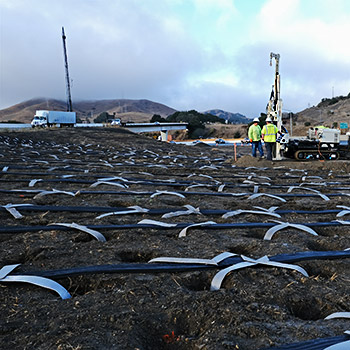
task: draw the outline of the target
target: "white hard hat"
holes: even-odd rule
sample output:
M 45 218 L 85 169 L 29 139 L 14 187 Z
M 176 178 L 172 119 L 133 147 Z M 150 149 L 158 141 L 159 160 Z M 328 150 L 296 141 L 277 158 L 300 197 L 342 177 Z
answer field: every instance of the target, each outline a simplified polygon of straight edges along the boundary
M 259 122 L 259 117 L 258 119 L 257 117 L 253 119 L 253 122 Z
M 266 120 L 266 122 L 272 122 L 272 119 L 269 117 L 267 117 Z

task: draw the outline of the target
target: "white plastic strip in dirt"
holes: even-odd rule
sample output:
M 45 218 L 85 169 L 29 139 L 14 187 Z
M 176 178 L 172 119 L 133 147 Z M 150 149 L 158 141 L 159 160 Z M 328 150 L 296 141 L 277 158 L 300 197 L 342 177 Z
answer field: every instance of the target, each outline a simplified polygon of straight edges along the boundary
M 349 318 L 350 320 L 350 312 L 336 312 L 331 314 L 326 317 L 325 316 L 325 320 L 333 319 L 338 318 Z
M 16 207 L 31 206 L 33 205 L 31 204 L 12 204 L 10 203 L 3 206 L 2 207 L 8 211 L 15 219 L 19 219 L 23 218 L 23 215 L 18 212 L 16 208 Z
M 178 225 L 176 224 L 166 223 L 154 220 L 146 219 L 144 219 L 140 221 L 136 224 L 147 224 L 156 226 L 165 227 L 175 227 Z
M 308 185 L 313 186 L 327 186 L 327 183 L 325 182 L 307 182 L 309 183 L 304 182 L 299 185 L 300 186 Z
M 15 282 L 28 283 L 52 290 L 59 294 L 62 299 L 68 299 L 72 297 L 67 290 L 62 286 L 56 282 L 47 278 L 37 276 L 23 275 L 18 275 L 8 276 L 8 274 L 21 264 L 16 264 L 14 265 L 7 265 L 0 269 L 0 282 Z
M 100 219 L 107 216 L 116 215 L 123 215 L 139 213 L 145 213 L 149 212 L 149 209 L 144 208 L 137 206 L 130 206 L 128 207 L 130 210 L 119 211 L 106 213 L 96 217 L 96 219 Z
M 343 225 L 350 225 L 350 221 L 336 220 L 334 221 L 341 223 Z
M 157 167 L 166 169 L 169 168 L 165 165 L 157 164 L 149 164 L 151 165 L 146 165 L 146 167 Z
M 294 189 L 300 189 L 307 190 L 313 192 L 317 194 L 323 199 L 326 201 L 328 201 L 330 200 L 329 197 L 328 197 L 320 192 L 320 191 L 310 188 L 306 187 L 294 186 L 290 186 L 287 191 L 287 193 L 291 192 Z
M 122 177 L 114 176 L 112 177 L 104 178 L 100 178 L 96 181 L 109 181 L 118 180 L 124 182 L 128 182 L 128 180 Z
M 212 165 L 208 166 L 209 165 L 205 165 L 203 166 L 202 166 L 198 169 L 207 169 L 218 170 L 218 167 Z
M 41 179 L 33 179 L 29 182 L 28 187 L 34 187 L 34 186 L 37 182 L 44 181 Z
M 225 186 L 225 184 L 221 184 L 218 188 L 218 192 L 223 192 L 223 190 Z
M 272 213 L 273 212 L 278 209 L 278 206 L 273 206 L 269 208 L 265 208 L 258 206 L 252 206 L 255 208 L 259 209 L 263 211 Z
M 326 348 L 323 349 L 325 350 L 349 350 L 350 348 L 350 340 L 343 342 L 330 346 Z
M 303 172 L 306 176 L 308 173 L 306 170 L 302 169 L 296 169 L 290 168 L 289 171 L 294 172 Z
M 211 179 L 214 179 L 212 176 L 203 174 L 198 174 L 192 173 L 194 174 L 190 174 L 190 175 L 186 177 L 189 178 L 193 176 L 203 177 Z
M 213 278 L 211 284 L 210 290 L 213 291 L 219 290 L 223 281 L 227 274 L 233 271 L 247 267 L 253 266 L 259 264 L 276 267 L 286 268 L 290 269 L 295 270 L 301 273 L 308 278 L 308 273 L 304 269 L 299 266 L 290 264 L 286 264 L 277 262 L 270 261 L 268 257 L 264 256 L 256 260 L 246 257 L 242 255 L 244 262 L 233 265 L 218 272 Z
M 162 195 L 172 195 L 177 196 L 183 198 L 185 198 L 185 196 L 181 194 L 176 192 L 164 191 L 158 191 L 158 190 L 150 196 L 150 198 L 154 198 L 155 196 Z
M 248 197 L 249 200 L 255 199 L 262 196 L 265 196 L 279 200 L 283 202 L 286 202 L 286 200 L 278 196 L 270 194 L 264 193 L 256 193 Z
M 303 176 L 302 179 L 302 181 L 304 181 L 308 179 L 318 179 L 323 180 L 323 178 L 319 176 Z
M 208 184 L 209 185 L 203 184 L 194 184 L 196 185 L 191 185 L 185 188 L 185 192 L 188 192 L 189 190 L 190 189 L 200 187 L 212 187 L 212 185 Z
M 270 181 L 271 181 L 271 178 L 267 177 L 268 176 L 263 176 L 257 175 L 254 173 L 253 173 L 246 178 L 249 180 L 251 180 L 254 176 L 255 178 L 264 179 Z
M 75 193 L 66 191 L 64 191 L 53 189 L 50 191 L 42 191 L 33 197 L 33 199 L 37 199 L 44 196 L 48 195 L 61 194 L 73 196 L 75 196 L 81 192 L 79 191 Z
M 90 229 L 85 226 L 74 223 L 68 224 L 70 223 L 52 223 L 48 225 L 55 225 L 73 228 L 74 229 L 85 232 L 91 235 L 99 241 L 104 242 L 106 242 L 106 238 L 99 232 L 95 230 Z
M 9 166 L 4 166 L 2 170 L 2 172 L 7 172 L 9 168 Z
M 245 196 L 249 194 L 247 193 L 226 193 L 224 194 L 236 197 L 241 196 Z
M 194 208 L 193 206 L 189 205 L 184 205 L 185 209 L 186 208 L 188 209 L 184 211 L 178 211 L 167 213 L 163 215 L 162 214 L 162 218 L 168 218 L 180 216 L 185 215 L 192 215 L 190 214 L 199 215 L 203 215 L 200 211 L 200 209 L 198 208 Z
M 246 167 L 245 170 L 249 170 L 253 169 L 260 170 L 265 170 L 269 168 L 265 167 L 261 167 L 249 166 L 251 167 Z
M 279 214 L 267 211 L 249 210 L 245 210 L 239 209 L 237 210 L 228 212 L 223 215 L 222 214 L 222 218 L 228 218 L 236 215 L 243 214 L 253 214 L 264 215 L 268 215 L 280 218 L 281 217 Z
M 160 257 L 152 259 L 147 263 L 169 263 L 188 264 L 201 264 L 217 266 L 218 264 L 219 263 L 229 257 L 236 256 L 238 255 L 228 252 L 224 252 L 220 254 L 211 259 L 188 258 L 164 257 Z
M 9 265 L 3 266 L 0 270 L 0 280 L 4 278 L 5 277 L 17 267 L 21 264 L 12 264 L 14 265 Z
M 350 214 L 350 207 L 338 205 L 335 207 L 340 208 L 345 210 L 340 211 L 336 216 L 337 217 L 342 217 L 342 216 Z
M 309 233 L 315 236 L 318 236 L 318 234 L 312 229 L 311 228 L 304 225 L 299 224 L 287 223 L 289 222 L 285 223 L 279 221 L 273 220 L 273 221 L 278 223 L 278 225 L 271 227 L 266 233 L 263 239 L 266 240 L 271 240 L 274 234 L 279 231 L 281 230 L 289 227 L 304 231 Z
M 185 237 L 187 233 L 187 230 L 190 228 L 199 226 L 203 227 L 212 225 L 216 225 L 217 223 L 212 221 L 208 221 L 206 222 L 198 223 L 190 225 L 181 230 L 178 237 L 181 238 L 181 237 Z
M 105 181 L 98 181 L 90 185 L 90 187 L 95 187 L 99 185 L 108 185 L 115 186 L 123 188 L 128 188 L 129 186 L 125 184 L 115 183 L 117 182 Z
M 250 184 L 255 185 L 260 184 L 258 182 L 250 180 L 244 180 L 243 183 L 246 184 Z

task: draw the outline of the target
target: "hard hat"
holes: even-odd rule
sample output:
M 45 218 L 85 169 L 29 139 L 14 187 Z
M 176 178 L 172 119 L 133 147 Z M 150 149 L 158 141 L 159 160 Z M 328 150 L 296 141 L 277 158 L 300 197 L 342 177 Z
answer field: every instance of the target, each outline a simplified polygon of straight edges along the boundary
M 266 122 L 272 122 L 272 119 L 269 117 L 267 117 L 266 120 Z
M 259 117 L 258 119 L 257 117 L 253 119 L 253 122 L 259 122 Z

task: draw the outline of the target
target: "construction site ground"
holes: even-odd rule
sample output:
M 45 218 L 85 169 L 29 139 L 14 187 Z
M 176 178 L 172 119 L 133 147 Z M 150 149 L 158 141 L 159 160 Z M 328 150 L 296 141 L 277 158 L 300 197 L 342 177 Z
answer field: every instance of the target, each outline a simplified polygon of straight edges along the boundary
M 272 162 L 250 156 L 250 145 L 237 146 L 237 160 L 234 159 L 233 147 L 212 147 L 201 144 L 190 146 L 162 142 L 118 128 L 69 128 L 63 129 L 0 131 L 1 205 L 14 204 L 59 207 L 102 207 L 125 208 L 126 213 L 136 206 L 145 209 L 187 210 L 185 205 L 205 211 L 261 210 L 254 206 L 291 211 L 278 217 L 244 212 L 224 219 L 221 215 L 196 213 L 168 218 L 146 212 L 118 214 L 97 218 L 102 212 L 55 210 L 32 211 L 16 206 L 22 217 L 16 219 L 5 207 L 0 212 L 1 266 L 20 264 L 13 272 L 17 274 L 101 265 L 146 264 L 151 258 L 166 257 L 211 259 L 225 251 L 255 259 L 302 252 L 343 251 L 350 247 L 350 225 L 314 227 L 317 236 L 290 226 L 275 233 L 271 240 L 263 240 L 268 228 L 252 228 L 250 223 L 271 223 L 275 220 L 286 223 L 328 223 L 338 219 L 336 213 L 318 213 L 327 209 L 342 210 L 336 206 L 350 206 L 350 161 L 324 161 L 302 162 L 286 160 Z M 307 340 L 338 336 L 350 328 L 350 319 L 324 319 L 334 312 L 350 312 L 350 258 L 330 260 L 311 260 L 294 263 L 308 272 L 308 277 L 293 269 L 256 265 L 233 272 L 224 278 L 220 291 L 210 291 L 211 282 L 218 269 L 198 270 L 184 272 L 104 273 L 75 275 L 54 279 L 70 293 L 71 298 L 63 300 L 54 291 L 24 283 L 0 283 L 0 349 L 19 349 L 123 349 L 138 350 L 171 349 L 259 350 Z M 246 224 L 239 228 L 198 226 L 188 229 L 186 236 L 179 238 L 179 227 L 129 227 L 145 219 L 176 224 L 205 222 Z M 87 233 L 71 228 L 65 230 L 43 229 L 12 232 L 13 227 L 44 227 L 57 223 L 111 226 L 97 230 L 106 238 L 105 242 L 99 241 Z M 274 195 L 278 197 L 263 195 L 251 200 L 253 193 Z M 283 197 L 287 193 L 309 195 Z M 301 210 L 316 211 L 300 215 Z M 44 190 L 49 191 L 47 195 L 37 195 Z

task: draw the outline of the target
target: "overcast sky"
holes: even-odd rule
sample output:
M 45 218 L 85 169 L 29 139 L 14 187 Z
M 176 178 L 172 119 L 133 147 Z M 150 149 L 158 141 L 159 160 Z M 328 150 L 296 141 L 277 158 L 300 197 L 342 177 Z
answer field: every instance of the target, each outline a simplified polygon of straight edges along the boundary
M 350 90 L 350 1 L 346 0 L 73 0 L 0 0 L 0 109 L 36 97 L 66 99 L 64 66 L 61 27 L 65 28 L 72 91 L 73 107 L 75 101 L 93 99 L 146 99 L 165 104 L 178 110 L 194 109 L 201 111 L 217 108 L 232 112 L 239 112 L 251 118 L 265 111 L 274 79 L 275 63 L 270 67 L 270 52 L 280 53 L 281 94 L 284 109 L 297 112 L 320 102 L 321 98 L 348 94 Z

